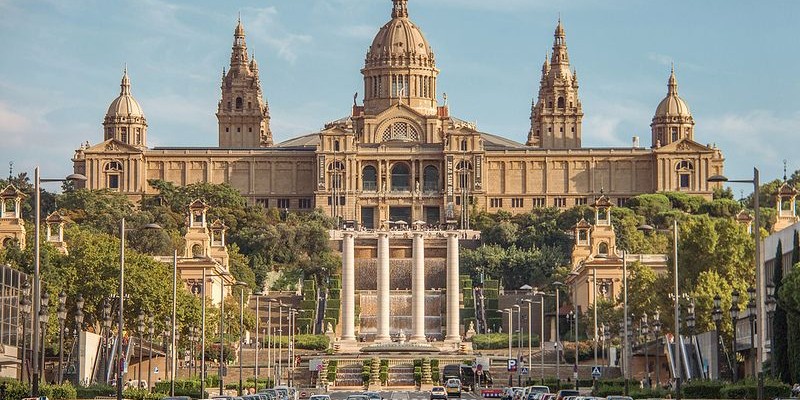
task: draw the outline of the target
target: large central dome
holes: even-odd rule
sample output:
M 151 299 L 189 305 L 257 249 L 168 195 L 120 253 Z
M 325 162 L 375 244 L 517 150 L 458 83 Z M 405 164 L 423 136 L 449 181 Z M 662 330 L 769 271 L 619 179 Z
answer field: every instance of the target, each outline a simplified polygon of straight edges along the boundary
M 393 65 L 411 65 L 434 66 L 434 56 L 431 47 L 421 31 L 408 17 L 407 0 L 394 0 L 394 7 L 391 20 L 382 27 L 376 35 L 367 53 L 366 62 L 366 67 L 385 65 L 389 63 Z
M 365 113 L 374 115 L 381 112 L 394 104 L 405 103 L 426 116 L 436 113 L 436 78 L 439 72 L 435 67 L 434 53 L 421 31 L 408 17 L 408 0 L 393 0 L 392 19 L 379 30 L 366 54 L 365 67 L 362 71 L 365 83 L 364 101 Z

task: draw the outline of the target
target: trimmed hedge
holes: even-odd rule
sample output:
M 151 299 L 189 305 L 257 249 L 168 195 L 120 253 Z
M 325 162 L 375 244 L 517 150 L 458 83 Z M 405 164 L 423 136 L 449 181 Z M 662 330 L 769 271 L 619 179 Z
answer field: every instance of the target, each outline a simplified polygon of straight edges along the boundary
M 508 347 L 508 334 L 504 333 L 492 333 L 490 334 L 481 334 L 472 336 L 473 348 L 477 350 L 504 349 Z M 516 347 L 521 339 L 524 347 L 527 347 L 528 338 L 528 334 L 514 334 L 512 337 L 512 346 Z M 536 347 L 539 345 L 539 339 L 537 335 L 533 335 L 531 346 Z
M 76 387 L 76 393 L 77 399 L 93 399 L 96 397 L 104 396 L 103 397 L 115 395 L 116 391 L 116 387 L 109 385 L 99 384 L 97 385 L 92 385 L 84 387 L 80 386 Z M 167 389 L 169 389 L 169 385 L 167 385 Z
M 752 399 L 757 398 L 757 383 L 751 380 L 747 380 L 736 384 L 723 387 L 720 391 L 721 398 L 730 399 Z M 764 398 L 771 399 L 781 397 L 789 397 L 791 393 L 791 387 L 786 384 L 772 380 L 766 380 L 764 384 Z
M 684 397 L 695 399 L 721 399 L 721 391 L 725 386 L 724 382 L 716 380 L 693 380 L 682 384 L 682 393 Z
M 314 350 L 320 351 L 326 349 L 330 346 L 330 341 L 328 337 L 324 335 L 297 335 L 295 344 L 297 349 Z

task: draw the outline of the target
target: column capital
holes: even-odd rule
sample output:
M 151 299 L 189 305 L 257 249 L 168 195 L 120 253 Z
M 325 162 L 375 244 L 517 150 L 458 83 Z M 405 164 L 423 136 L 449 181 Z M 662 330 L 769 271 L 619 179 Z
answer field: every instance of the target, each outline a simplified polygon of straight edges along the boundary
M 420 231 L 414 231 L 412 234 L 413 237 L 424 237 L 425 233 Z
M 377 233 L 379 237 L 388 237 L 389 233 L 388 231 L 378 231 L 378 233 Z
M 355 237 L 355 233 L 350 231 L 346 231 L 342 233 L 343 237 L 347 238 L 354 237 Z
M 446 231 L 446 236 L 451 237 L 456 237 L 460 236 L 460 233 L 458 232 L 452 231 L 448 231 L 447 233 Z

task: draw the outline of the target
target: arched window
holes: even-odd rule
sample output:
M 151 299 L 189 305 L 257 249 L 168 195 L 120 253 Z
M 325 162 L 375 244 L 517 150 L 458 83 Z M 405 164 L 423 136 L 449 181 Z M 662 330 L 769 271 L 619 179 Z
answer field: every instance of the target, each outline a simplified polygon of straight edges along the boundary
M 243 100 L 241 97 L 237 97 L 236 100 L 236 108 L 237 110 L 241 110 L 243 107 Z
M 424 192 L 437 192 L 440 190 L 439 173 L 438 169 L 434 166 L 430 165 L 424 168 L 423 176 L 424 182 L 423 188 Z
M 410 174 L 408 165 L 403 163 L 397 163 L 392 167 L 391 172 L 391 191 L 410 191 Z
M 367 166 L 363 168 L 362 175 L 362 190 L 367 191 L 377 191 L 377 172 L 375 166 Z
M 105 164 L 104 171 L 107 172 L 120 172 L 123 170 L 122 165 L 119 161 L 111 161 Z
M 191 249 L 192 253 L 193 256 L 196 257 L 200 256 L 204 256 L 202 247 L 198 244 L 194 244 Z
M 608 243 L 602 242 L 598 245 L 598 253 L 601 255 L 608 255 L 609 251 Z
M 104 171 L 106 174 L 106 187 L 113 190 L 118 190 L 120 186 L 120 176 L 123 169 L 122 164 L 118 161 L 109 161 L 104 167 Z
M 462 139 L 460 143 L 460 150 L 463 151 L 467 151 L 468 147 L 468 144 L 467 139 Z
M 462 161 L 457 164 L 456 171 L 458 176 L 459 188 L 469 188 L 470 176 L 472 173 L 472 164 L 468 161 Z
M 334 140 L 333 145 L 333 150 L 336 152 L 340 151 L 340 144 L 339 140 Z
M 559 97 L 557 101 L 557 104 L 558 108 L 565 108 L 565 99 L 563 97 Z
M 345 169 L 344 164 L 340 161 L 335 161 L 328 165 L 328 168 L 330 175 L 331 188 L 336 189 L 341 189 L 342 187 L 343 177 Z

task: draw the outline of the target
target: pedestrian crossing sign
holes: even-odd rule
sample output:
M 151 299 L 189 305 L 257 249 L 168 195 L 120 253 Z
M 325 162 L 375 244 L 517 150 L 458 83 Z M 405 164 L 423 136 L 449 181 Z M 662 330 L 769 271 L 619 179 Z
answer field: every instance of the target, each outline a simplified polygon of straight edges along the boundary
M 592 377 L 596 379 L 600 377 L 601 375 L 600 369 L 598 366 L 594 366 L 591 373 Z

